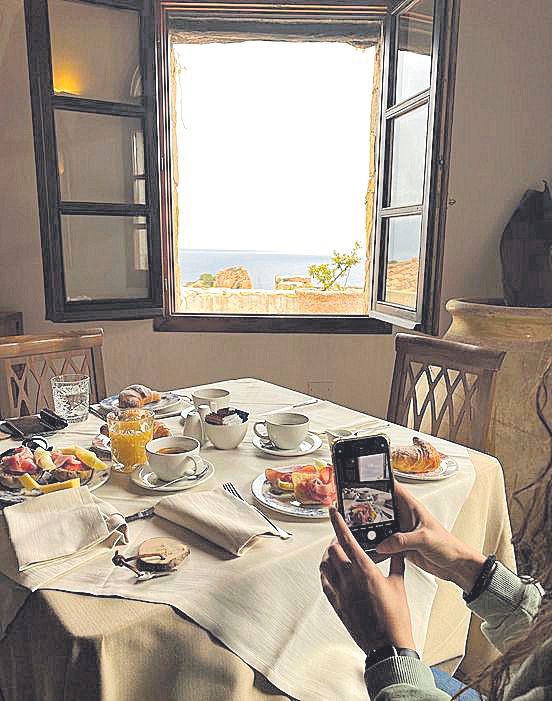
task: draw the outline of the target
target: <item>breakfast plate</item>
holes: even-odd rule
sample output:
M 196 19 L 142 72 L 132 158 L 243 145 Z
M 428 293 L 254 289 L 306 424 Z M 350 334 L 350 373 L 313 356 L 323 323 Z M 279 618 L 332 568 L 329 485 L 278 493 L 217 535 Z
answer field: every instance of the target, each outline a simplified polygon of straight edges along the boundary
M 4 489 L 0 486 L 0 501 L 3 501 L 3 497 L 12 498 L 14 503 L 16 503 L 24 498 L 30 498 L 42 495 L 38 490 L 31 490 L 23 488 L 19 489 Z M 82 484 L 91 491 L 96 490 L 107 482 L 110 476 L 110 469 L 105 470 L 94 470 L 89 481 Z
M 253 496 L 257 502 L 279 513 L 304 519 L 325 519 L 329 518 L 329 514 L 328 507 L 314 504 L 301 504 L 295 497 L 293 493 L 285 494 L 275 494 L 272 490 L 270 482 L 267 480 L 263 472 L 253 481 L 251 487 Z
M 253 436 L 252 441 L 253 445 L 260 451 L 269 455 L 281 457 L 294 457 L 307 455 L 319 449 L 322 445 L 322 439 L 317 433 L 309 432 L 306 438 L 297 448 L 288 450 L 278 448 L 271 443 L 268 439 L 263 439 L 256 435 Z
M 145 404 L 142 408 L 148 409 L 159 415 L 169 412 L 175 411 L 177 406 L 184 401 L 183 397 L 172 392 L 163 392 L 159 400 Z M 113 395 L 101 401 L 100 406 L 104 409 L 109 411 L 120 408 L 119 405 L 119 395 Z
M 420 473 L 411 473 L 403 472 L 393 469 L 393 473 L 396 478 L 402 481 L 415 481 L 419 482 L 440 481 L 449 478 L 458 472 L 459 466 L 455 459 L 451 457 L 445 456 L 442 460 L 438 469 L 430 472 Z
M 211 478 L 215 474 L 215 469 L 212 463 L 202 458 L 206 468 L 205 472 L 199 479 L 188 479 L 184 478 L 178 482 L 165 486 L 148 464 L 139 467 L 131 473 L 130 478 L 133 483 L 143 488 L 158 492 L 176 492 L 186 490 L 201 484 Z

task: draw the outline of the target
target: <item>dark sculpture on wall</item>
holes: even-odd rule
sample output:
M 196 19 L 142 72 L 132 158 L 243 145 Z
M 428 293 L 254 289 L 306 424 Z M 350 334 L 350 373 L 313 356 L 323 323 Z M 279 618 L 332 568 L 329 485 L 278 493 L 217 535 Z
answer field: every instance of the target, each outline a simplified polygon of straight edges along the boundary
M 503 275 L 504 301 L 509 306 L 540 307 L 552 307 L 552 198 L 547 181 L 543 191 L 528 190 L 506 226 L 501 241 L 500 247 Z

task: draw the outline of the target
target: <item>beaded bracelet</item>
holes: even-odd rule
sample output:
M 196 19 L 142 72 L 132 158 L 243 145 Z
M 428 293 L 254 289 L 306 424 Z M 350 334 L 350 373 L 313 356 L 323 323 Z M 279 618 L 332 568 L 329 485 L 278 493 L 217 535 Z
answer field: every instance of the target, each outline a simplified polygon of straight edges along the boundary
M 469 593 L 464 593 L 463 597 L 466 603 L 470 603 L 476 599 L 487 589 L 496 568 L 496 555 L 492 554 L 487 558 L 475 583 L 472 589 Z

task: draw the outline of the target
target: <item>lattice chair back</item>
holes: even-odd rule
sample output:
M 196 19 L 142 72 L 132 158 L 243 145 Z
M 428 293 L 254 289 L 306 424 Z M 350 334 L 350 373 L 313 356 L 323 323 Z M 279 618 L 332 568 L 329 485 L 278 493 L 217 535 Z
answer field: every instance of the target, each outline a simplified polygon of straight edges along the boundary
M 467 344 L 437 338 L 407 334 L 396 334 L 396 356 L 388 410 L 388 420 L 431 435 L 442 437 L 481 451 L 487 451 L 493 447 L 489 435 L 494 406 L 496 374 L 501 366 L 505 353 Z
M 46 407 L 53 408 L 51 385 L 50 381 L 53 376 L 63 374 L 84 373 L 90 376 L 90 402 L 97 402 L 106 397 L 105 381 L 102 354 L 103 332 L 101 328 L 81 331 L 68 331 L 53 335 L 32 335 L 0 337 L 0 417 L 6 418 L 33 414 Z

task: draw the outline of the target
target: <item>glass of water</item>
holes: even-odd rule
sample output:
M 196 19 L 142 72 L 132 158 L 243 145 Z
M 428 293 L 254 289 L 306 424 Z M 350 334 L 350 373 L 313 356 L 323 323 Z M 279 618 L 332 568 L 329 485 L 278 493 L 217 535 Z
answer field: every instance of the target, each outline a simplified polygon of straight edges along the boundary
M 73 423 L 84 421 L 88 418 L 90 387 L 90 380 L 88 376 L 83 374 L 68 374 L 56 376 L 51 379 L 52 390 L 54 405 L 54 411 L 68 422 Z

